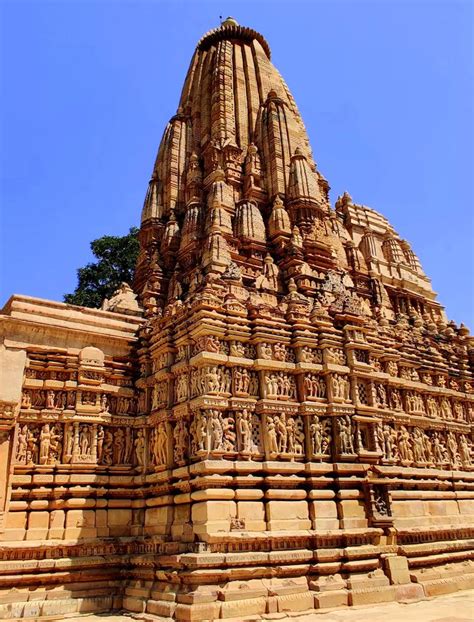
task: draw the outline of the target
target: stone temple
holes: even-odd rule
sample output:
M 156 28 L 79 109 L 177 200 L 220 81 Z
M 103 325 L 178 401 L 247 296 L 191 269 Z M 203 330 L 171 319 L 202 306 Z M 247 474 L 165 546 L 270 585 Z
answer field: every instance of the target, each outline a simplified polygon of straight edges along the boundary
M 469 587 L 473 583 L 474 473 L 472 457 L 474 386 L 472 370 L 474 343 L 465 327 L 448 322 L 414 251 L 381 214 L 352 200 L 347 192 L 330 206 L 329 185 L 313 160 L 305 128 L 291 93 L 270 60 L 270 48 L 262 35 L 230 18 L 200 39 L 187 74 L 177 112 L 165 129 L 143 207 L 136 279 L 95 310 L 19 295 L 12 296 L 1 312 L 0 467 L 0 618 L 34 618 L 123 608 L 154 620 L 197 621 L 223 619 L 244 620 L 286 612 L 425 597 Z

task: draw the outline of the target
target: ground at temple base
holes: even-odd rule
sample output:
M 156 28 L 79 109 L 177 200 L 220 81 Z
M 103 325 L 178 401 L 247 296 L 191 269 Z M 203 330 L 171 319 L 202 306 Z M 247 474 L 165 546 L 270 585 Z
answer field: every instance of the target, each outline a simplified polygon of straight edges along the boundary
M 232 619 L 232 622 L 252 622 L 256 620 L 285 620 L 293 622 L 474 622 L 474 589 L 453 594 L 410 603 L 389 603 L 381 605 L 358 607 L 353 607 L 317 613 L 292 613 L 269 614 L 260 618 L 252 616 Z M 68 618 L 68 622 L 131 622 L 135 619 L 127 615 L 111 614 L 102 614 Z

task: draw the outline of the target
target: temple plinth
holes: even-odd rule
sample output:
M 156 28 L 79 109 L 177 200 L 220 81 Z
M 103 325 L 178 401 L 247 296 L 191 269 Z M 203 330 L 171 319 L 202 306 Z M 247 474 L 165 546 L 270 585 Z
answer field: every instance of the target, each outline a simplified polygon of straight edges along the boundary
M 143 205 L 139 254 L 133 291 L 125 284 L 99 311 L 14 295 L 2 311 L 0 421 L 0 617 L 23 618 L 122 608 L 158 620 L 212 620 L 425 597 L 473 586 L 474 571 L 471 560 L 474 514 L 472 447 L 474 395 L 473 342 L 466 327 L 449 322 L 414 251 L 381 214 L 354 201 L 347 191 L 331 206 L 328 182 L 314 162 L 305 128 L 292 95 L 270 59 L 270 47 L 262 35 L 229 18 L 199 41 L 187 74 L 177 112 L 165 129 Z

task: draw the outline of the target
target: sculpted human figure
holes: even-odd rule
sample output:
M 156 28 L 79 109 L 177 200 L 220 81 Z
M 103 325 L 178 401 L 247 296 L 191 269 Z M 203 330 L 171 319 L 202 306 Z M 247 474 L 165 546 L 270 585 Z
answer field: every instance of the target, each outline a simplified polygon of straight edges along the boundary
M 449 431 L 447 437 L 447 448 L 449 459 L 452 464 L 456 464 L 458 460 L 458 449 L 457 445 L 456 438 L 453 432 Z
M 445 449 L 440 440 L 438 433 L 434 432 L 433 436 L 432 447 L 433 459 L 436 464 L 444 464 L 444 453 Z
M 410 434 L 405 426 L 401 426 L 399 433 L 399 449 L 400 459 L 403 461 L 413 461 L 413 455 L 411 447 Z
M 249 389 L 249 394 L 252 396 L 257 396 L 259 393 L 259 381 L 256 372 L 250 372 Z
M 424 462 L 424 452 L 423 443 L 422 439 L 421 432 L 418 428 L 415 428 L 413 434 L 413 458 L 416 463 Z
M 391 391 L 390 398 L 391 406 L 393 410 L 402 410 L 402 405 L 401 400 L 400 393 L 398 389 L 392 389 Z
M 461 402 L 455 400 L 453 410 L 454 408 L 454 415 L 455 419 L 459 420 L 463 420 L 464 416 L 463 406 Z
M 138 467 L 144 467 L 145 457 L 145 439 L 144 434 L 142 430 L 138 430 L 137 435 L 134 441 L 134 445 L 135 459 Z
M 284 345 L 280 343 L 275 343 L 273 347 L 273 352 L 274 358 L 275 360 L 284 361 L 286 360 L 286 349 Z
M 249 411 L 244 410 L 240 413 L 239 422 L 239 431 L 240 437 L 241 451 L 247 453 L 252 451 L 252 425 Z
M 269 452 L 272 454 L 278 454 L 278 448 L 277 435 L 275 423 L 273 418 L 270 415 L 267 419 L 267 428 L 268 438 Z
M 245 353 L 245 349 L 243 344 L 241 342 L 237 341 L 232 341 L 230 347 L 230 355 L 233 356 L 240 357 L 244 357 Z
M 50 409 L 54 409 L 55 407 L 55 395 L 54 391 L 50 390 L 48 390 L 46 396 L 46 408 Z
M 219 392 L 220 386 L 220 379 L 218 371 L 218 368 L 215 366 L 209 368 L 206 375 L 207 385 L 209 392 Z
M 114 437 L 112 431 L 108 427 L 104 434 L 104 441 L 102 451 L 101 462 L 105 465 L 109 466 L 113 464 L 113 451 Z
M 326 397 L 326 382 L 324 378 L 325 377 L 320 377 L 318 381 L 319 390 L 318 392 L 318 396 L 322 398 Z
M 196 415 L 196 428 L 197 446 L 199 451 L 210 450 L 210 434 L 209 434 L 207 418 L 200 412 Z
M 31 395 L 30 391 L 26 390 L 22 393 L 21 408 L 30 409 L 31 407 Z
M 23 425 L 23 426 L 19 428 L 17 444 L 16 459 L 17 462 L 24 463 L 26 462 L 27 446 L 27 441 L 28 429 L 27 425 Z
M 219 411 L 215 410 L 211 412 L 210 423 L 210 430 L 211 434 L 210 438 L 211 442 L 210 449 L 213 451 L 218 451 L 222 449 L 223 445 L 223 436 L 224 432 L 223 428 L 222 423 L 219 416 Z
M 448 399 L 444 397 L 441 400 L 441 413 L 442 417 L 448 419 L 452 418 L 452 411 L 451 406 Z
M 132 450 L 134 444 L 133 441 L 132 431 L 130 427 L 126 427 L 125 430 L 124 454 L 123 458 L 123 462 L 126 464 L 130 463 Z
M 346 454 L 350 454 L 354 453 L 354 448 L 352 434 L 352 426 L 351 421 L 348 415 L 345 417 L 341 417 L 337 419 L 341 451 L 341 453 Z
M 101 412 L 105 414 L 107 414 L 109 411 L 109 407 L 108 398 L 107 394 L 103 393 L 101 397 Z
M 266 374 L 264 378 L 265 382 L 266 393 L 266 397 L 271 397 L 276 396 L 277 392 L 277 386 L 275 386 L 275 375 L 273 374 Z
M 300 359 L 303 363 L 304 362 L 312 363 L 314 359 L 313 349 L 307 346 L 303 346 L 305 347 L 301 348 L 300 355 Z
M 423 435 L 423 439 L 424 461 L 427 462 L 432 462 L 433 455 L 432 454 L 432 443 L 430 438 L 426 431 Z
M 222 417 L 222 450 L 227 452 L 231 451 L 235 451 L 235 439 L 236 437 L 234 429 L 234 422 L 232 416 Z
M 62 448 L 62 433 L 59 425 L 53 425 L 51 428 L 51 435 L 49 453 L 48 460 L 48 464 L 52 464 L 60 462 L 61 458 Z
M 433 417 L 433 418 L 439 416 L 438 405 L 436 400 L 433 396 L 429 396 L 427 399 L 427 406 L 428 416 Z
M 48 460 L 51 441 L 51 436 L 50 425 L 46 423 L 43 426 L 40 433 L 40 445 L 39 458 L 40 464 L 47 464 Z
M 395 450 L 395 440 L 396 436 L 394 431 L 389 425 L 385 424 L 383 427 L 381 435 L 381 441 L 383 454 L 385 459 L 390 460 L 394 459 L 395 455 L 394 448 Z
M 226 393 L 231 393 L 232 376 L 230 370 L 226 368 L 222 368 L 222 391 Z
M 90 445 L 91 447 L 90 439 L 90 435 L 89 426 L 83 424 L 80 428 L 79 437 L 79 442 L 80 453 L 83 457 L 90 453 Z
M 98 425 L 97 430 L 97 462 L 101 464 L 103 452 L 103 447 L 105 435 L 104 429 L 102 425 Z
M 296 449 L 296 423 L 294 417 L 288 417 L 286 424 L 287 434 L 287 449 L 288 453 L 295 453 Z
M 285 417 L 283 414 L 279 416 L 275 416 L 276 431 L 278 442 L 278 453 L 287 453 L 288 437 L 288 431 L 285 422 Z
M 387 402 L 387 397 L 386 390 L 383 384 L 377 384 L 376 388 L 378 401 L 381 406 L 386 406 Z
M 322 454 L 322 442 L 323 438 L 322 431 L 322 426 L 319 420 L 318 416 L 314 415 L 310 427 L 310 432 L 312 447 L 313 454 Z
M 470 446 L 465 435 L 461 434 L 459 438 L 459 453 L 462 464 L 465 465 L 470 466 L 472 462 L 470 452 Z
M 116 465 L 123 464 L 124 460 L 125 441 L 123 429 L 121 428 L 115 428 L 114 449 L 114 462 Z
M 28 428 L 27 433 L 27 442 L 26 463 L 29 464 L 33 463 L 37 463 L 39 456 L 38 438 L 36 433 Z

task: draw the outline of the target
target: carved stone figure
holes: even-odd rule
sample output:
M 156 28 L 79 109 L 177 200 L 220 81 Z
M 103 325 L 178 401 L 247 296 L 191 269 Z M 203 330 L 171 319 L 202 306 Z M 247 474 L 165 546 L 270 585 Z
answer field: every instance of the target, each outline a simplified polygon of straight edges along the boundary
M 249 453 L 253 451 L 252 430 L 252 423 L 250 414 L 247 410 L 243 410 L 243 411 L 239 413 L 239 419 L 238 417 L 239 424 L 240 446 L 240 451 L 245 453 Z
M 344 417 L 339 417 L 337 420 L 337 426 L 340 446 L 340 450 L 341 454 L 354 454 L 354 449 L 352 427 L 351 419 L 348 415 Z
M 143 430 L 138 430 L 137 435 L 134 441 L 134 446 L 135 460 L 138 467 L 143 467 L 145 463 L 145 439 Z
M 50 425 L 46 423 L 43 426 L 40 433 L 40 439 L 39 437 L 40 445 L 39 454 L 40 464 L 46 464 L 48 463 L 50 447 L 51 443 L 51 434 Z

